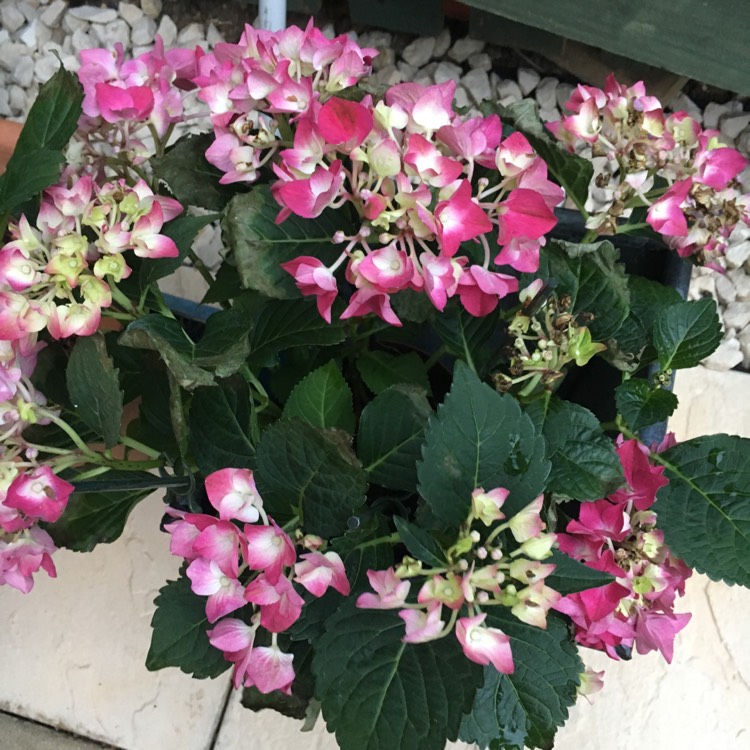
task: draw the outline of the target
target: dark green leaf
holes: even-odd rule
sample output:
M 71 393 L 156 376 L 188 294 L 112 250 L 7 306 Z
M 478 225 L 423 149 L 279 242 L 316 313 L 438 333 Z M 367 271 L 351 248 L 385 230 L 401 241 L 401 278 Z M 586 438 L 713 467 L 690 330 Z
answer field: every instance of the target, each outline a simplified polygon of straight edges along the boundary
M 441 314 L 436 316 L 432 325 L 445 346 L 448 353 L 453 355 L 468 363 L 473 363 L 473 367 L 483 377 L 498 363 L 505 340 L 501 333 L 496 316 L 492 314 L 479 318 L 472 316 L 456 304 L 449 303 Z
M 257 450 L 256 481 L 266 509 L 281 524 L 298 514 L 305 531 L 328 538 L 345 532 L 348 518 L 364 504 L 367 485 L 365 473 L 347 443 L 345 434 L 320 430 L 297 420 L 281 420 L 266 429 L 263 433 Z
M 219 181 L 223 173 L 206 160 L 205 152 L 214 141 L 213 134 L 188 135 L 180 140 L 161 157 L 153 157 L 150 162 L 155 176 L 160 180 L 165 182 L 176 199 L 185 206 L 196 206 L 215 211 L 222 211 L 235 193 L 231 186 L 221 185 Z
M 34 150 L 39 149 L 63 150 L 76 129 L 81 112 L 81 106 L 83 99 L 83 91 L 76 75 L 67 71 L 61 66 L 55 74 L 41 86 L 39 93 L 27 116 L 16 147 L 18 152 L 27 156 Z
M 398 516 L 394 516 L 393 520 L 401 539 L 412 557 L 435 567 L 444 567 L 446 563 L 445 554 L 430 533 Z
M 596 417 L 585 408 L 567 401 L 554 399 L 550 402 L 542 432 L 547 442 L 548 457 L 552 465 L 547 488 L 557 493 L 583 501 L 598 499 L 604 497 L 624 482 L 621 464 L 611 440 L 604 434 Z
M 283 411 L 283 417 L 290 419 L 296 417 L 316 427 L 324 428 L 340 428 L 350 433 L 354 433 L 354 415 L 351 391 L 335 362 L 332 360 L 325 365 L 313 371 L 300 381 L 292 391 Z
M 437 518 L 453 526 L 458 526 L 465 521 L 471 506 L 471 492 L 480 486 L 488 491 L 500 486 L 509 490 L 506 515 L 510 516 L 525 506 L 543 490 L 550 470 L 550 463 L 545 458 L 545 439 L 536 434 L 532 422 L 521 410 L 517 401 L 511 395 L 501 395 L 482 382 L 460 361 L 456 366 L 451 391 L 435 416 L 431 417 L 426 433 L 426 441 L 418 467 L 419 491 Z
M 111 543 L 120 537 L 130 512 L 137 504 L 153 491 L 150 487 L 120 491 L 76 492 L 70 497 L 62 518 L 47 527 L 56 544 L 78 552 L 89 552 L 99 543 Z M 110 471 L 106 476 L 110 480 L 137 479 L 154 479 L 150 475 L 140 472 L 128 472 Z
M 192 363 L 195 346 L 176 320 L 156 314 L 151 314 L 130 323 L 119 339 L 120 345 L 156 351 L 182 387 L 188 389 L 212 384 L 215 378 L 211 373 L 197 366 Z
M 110 448 L 118 443 L 123 410 L 123 395 L 119 385 L 118 374 L 108 353 L 104 337 L 100 333 L 92 336 L 78 338 L 69 359 L 66 375 L 69 395 L 76 412 L 86 424 L 94 430 L 104 439 L 105 447 Z
M 316 219 L 305 219 L 293 214 L 278 225 L 275 220 L 281 208 L 273 197 L 269 185 L 256 185 L 251 192 L 236 195 L 227 207 L 222 227 L 227 246 L 232 248 L 233 258 L 244 287 L 262 292 L 267 297 L 287 298 L 300 296 L 293 279 L 280 265 L 299 256 L 313 256 L 327 263 L 333 262 L 341 250 L 332 244 L 332 237 L 338 229 L 350 234 L 352 227 L 343 210 L 326 210 Z
M 248 338 L 249 330 L 247 318 L 238 311 L 229 309 L 216 312 L 211 315 L 206 322 L 205 329 L 194 350 L 193 363 L 201 367 L 213 369 L 218 377 L 228 377 L 238 371 L 245 362 L 249 352 L 249 345 Z
M 525 135 L 538 154 L 544 159 L 550 173 L 565 190 L 567 196 L 571 198 L 582 212 L 588 196 L 589 185 L 593 177 L 593 165 L 589 160 L 567 151 L 545 128 L 539 116 L 536 103 L 529 98 L 506 107 L 488 102 L 483 105 L 500 114 L 502 121 Z
M 213 282 L 201 301 L 204 304 L 210 304 L 224 302 L 234 298 L 241 294 L 243 289 L 235 266 L 225 260 L 221 265 L 215 276 L 214 282 Z
M 615 392 L 616 403 L 618 411 L 626 421 L 630 429 L 635 432 L 654 424 L 666 420 L 674 411 L 679 403 L 675 394 L 660 387 L 652 388 L 648 382 L 641 379 L 633 378 L 619 385 Z
M 712 298 L 698 301 L 690 301 L 677 303 L 664 309 L 654 323 L 653 339 L 662 371 L 670 369 L 690 368 L 697 365 L 714 351 L 721 341 L 722 333 L 715 302 Z
M 671 550 L 690 566 L 714 579 L 750 587 L 750 459 L 750 439 L 724 435 L 712 435 L 693 439 L 677 445 L 659 456 L 656 461 L 664 464 L 670 483 L 659 490 L 654 508 L 658 516 L 658 523 Z
M 201 216 L 181 216 L 165 224 L 160 232 L 173 240 L 177 246 L 180 255 L 173 258 L 164 258 L 150 259 L 141 266 L 139 273 L 140 284 L 144 288 L 150 284 L 173 273 L 182 266 L 192 247 L 195 237 L 203 228 L 219 218 L 219 214 L 209 214 Z
M 255 452 L 250 440 L 250 397 L 246 384 L 230 382 L 220 382 L 220 387 L 198 388 L 193 394 L 189 414 L 190 436 L 190 446 L 202 473 L 206 475 L 223 468 L 253 468 Z
M 168 581 L 155 599 L 156 609 L 151 622 L 152 636 L 146 662 L 147 669 L 153 671 L 167 667 L 176 667 L 198 679 L 217 677 L 232 666 L 225 660 L 221 651 L 211 646 L 206 633 L 210 626 L 205 614 L 205 598 L 192 593 L 189 579 L 183 573 L 177 581 Z
M 408 384 L 418 386 L 426 392 L 430 391 L 428 378 L 424 363 L 417 353 L 413 352 L 402 355 L 393 355 L 383 351 L 368 351 L 356 359 L 356 366 L 364 382 L 373 393 L 378 394 L 393 385 L 402 384 Z
M 567 627 L 561 619 L 553 614 L 548 615 L 546 631 L 519 621 L 505 607 L 493 607 L 488 614 L 487 625 L 501 629 L 509 636 L 515 668 L 513 675 L 504 675 L 489 667 L 485 667 L 485 683 L 477 692 L 472 710 L 463 720 L 460 735 L 464 741 L 475 742 L 484 748 L 490 744 L 503 750 L 521 750 L 525 747 L 551 749 L 556 731 L 568 718 L 568 709 L 576 701 L 576 690 L 583 667 L 575 646 L 568 640 Z
M 545 584 L 561 594 L 566 595 L 605 585 L 615 580 L 613 576 L 598 570 L 589 567 L 558 550 L 553 550 L 551 557 L 545 560 L 546 563 L 554 563 L 556 567 L 553 573 L 545 579 Z
M 607 341 L 608 350 L 601 355 L 614 366 L 622 370 L 632 372 L 656 359 L 656 353 L 651 343 L 653 324 L 662 310 L 670 305 L 682 301 L 679 293 L 671 287 L 639 276 L 629 276 L 627 281 L 630 298 L 630 313 L 618 331 L 615 337 Z
M 250 337 L 250 361 L 259 366 L 272 366 L 280 352 L 289 347 L 315 345 L 320 346 L 336 344 L 344 340 L 345 334 L 343 325 L 337 321 L 329 325 L 318 313 L 314 303 L 309 300 L 272 300 L 263 304 L 255 320 L 255 324 Z
M 629 312 L 629 291 L 623 265 L 617 263 L 620 254 L 609 241 L 588 245 L 580 245 L 554 240 L 541 249 L 539 270 L 537 276 L 556 283 L 556 292 L 570 295 L 574 314 L 591 313 L 595 317 L 587 325 L 595 341 L 602 341 L 616 335 Z
M 64 161 L 62 154 L 56 151 L 43 149 L 34 152 L 27 160 L 24 167 L 20 167 L 20 159 L 13 163 L 9 162 L 5 173 L 0 176 L 0 212 L 5 212 L 29 200 L 46 188 L 58 181 L 60 174 L 60 168 Z
M 447 739 L 456 739 L 462 711 L 467 711 L 481 677 L 480 668 L 465 658 L 455 638 L 446 638 L 419 645 L 403 644 L 403 622 L 395 612 L 360 610 L 351 603 L 338 610 L 328 621 L 326 633 L 316 645 L 313 663 L 317 692 L 329 731 L 335 732 L 339 747 L 345 750 L 442 750 Z
M 357 445 L 358 454 L 372 482 L 391 489 L 414 491 L 417 481 L 416 464 L 420 457 L 424 431 L 432 411 L 424 394 L 421 390 L 408 386 L 394 386 L 384 391 L 366 406 L 361 414 Z

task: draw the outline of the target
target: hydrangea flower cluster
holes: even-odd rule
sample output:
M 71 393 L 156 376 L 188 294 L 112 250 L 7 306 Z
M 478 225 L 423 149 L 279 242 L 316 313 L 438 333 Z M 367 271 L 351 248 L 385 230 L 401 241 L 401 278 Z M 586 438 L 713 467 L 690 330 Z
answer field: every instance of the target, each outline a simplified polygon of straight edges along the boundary
M 316 295 L 320 313 L 330 322 L 332 305 L 339 292 L 334 271 L 346 261 L 346 278 L 355 288 L 342 319 L 373 312 L 392 325 L 401 325 L 390 304 L 390 294 L 407 289 L 424 292 L 439 311 L 444 309 L 448 299 L 456 294 L 468 312 L 481 317 L 493 311 L 502 297 L 519 289 L 516 277 L 490 270 L 492 251 L 487 237 L 491 232 L 500 248 L 493 261 L 521 271 L 536 271 L 545 235 L 557 223 L 552 209 L 564 199 L 563 191 L 548 180 L 546 163 L 536 155 L 526 138 L 518 132 L 503 140 L 500 119 L 495 115 L 464 120 L 452 110 L 455 82 L 425 87 L 414 83 L 394 85 L 376 105 L 369 96 L 358 102 L 332 97 L 323 103 L 314 100 L 308 112 L 295 120 L 294 147 L 281 152 L 272 193 L 283 207 L 277 222 L 292 214 L 313 219 L 327 209 L 352 205 L 360 228 L 351 237 L 340 231 L 332 239 L 345 246 L 339 258 L 329 267 L 315 257 L 303 256 L 281 265 L 292 275 L 303 294 Z M 475 264 L 469 256 L 458 254 L 463 242 L 477 246 L 482 261 Z M 481 168 L 490 176 L 471 182 L 475 172 Z
M 595 167 L 586 208 L 590 215 L 587 226 L 601 234 L 615 234 L 618 219 L 629 217 L 636 206 L 649 206 L 647 221 L 682 257 L 695 255 L 699 263 L 710 263 L 723 256 L 729 246 L 746 238 L 750 221 L 750 195 L 742 194 L 736 178 L 748 163 L 739 152 L 722 144 L 716 130 L 703 130 L 699 122 L 682 111 L 666 115 L 658 98 L 647 96 L 642 81 L 627 88 L 609 75 L 604 90 L 580 84 L 565 105 L 573 114 L 546 126 L 568 149 L 590 160 Z M 654 181 L 657 173 L 669 182 L 666 190 Z
M 691 615 L 673 613 L 675 597 L 684 595 L 686 579 L 693 573 L 682 561 L 674 556 L 664 542 L 663 532 L 656 528 L 657 516 L 651 508 L 659 488 L 668 484 L 662 468 L 650 464 L 648 449 L 635 439 L 622 442 L 617 449 L 628 486 L 600 500 L 581 504 L 579 519 L 569 522 L 565 533 L 557 534 L 560 549 L 590 567 L 612 574 L 617 579 L 608 585 L 565 596 L 553 606 L 570 616 L 574 623 L 576 640 L 583 645 L 605 651 L 613 658 L 629 657 L 634 645 L 640 655 L 659 649 L 668 663 L 672 660 L 675 635 L 687 625 Z
M 112 305 L 112 287 L 132 272 L 123 253 L 130 251 L 143 258 L 175 257 L 179 252 L 173 240 L 160 233 L 164 223 L 177 216 L 183 209 L 177 200 L 154 194 L 143 180 L 139 180 L 131 187 L 122 179 L 100 184 L 88 174 L 79 175 L 69 168 L 58 184 L 45 190 L 34 228 L 23 214 L 17 225 L 11 225 L 12 240 L 0 248 L 0 339 L 13 340 L 46 328 L 55 340 L 75 335 L 90 335 L 98 329 L 102 309 Z
M 297 542 L 305 551 L 298 556 L 295 541 L 266 514 L 251 470 L 227 468 L 208 475 L 204 481 L 208 498 L 219 515 L 188 513 L 172 509 L 168 512 L 178 519 L 164 527 L 171 535 L 171 554 L 183 557 L 189 564 L 186 571 L 193 592 L 206 598 L 206 617 L 214 626 L 208 633 L 211 644 L 224 652 L 225 659 L 234 663 L 234 688 L 254 686 L 264 694 L 279 689 L 289 694 L 294 678 L 293 655 L 282 652 L 278 645 L 278 634 L 288 629 L 301 615 L 304 600 L 295 588 L 294 582 L 319 598 L 331 587 L 346 597 L 350 588 L 342 560 L 334 550 L 323 551 L 323 540 L 313 535 L 299 536 Z M 249 614 L 243 619 L 226 616 L 249 606 Z M 256 645 L 257 638 L 269 636 L 271 645 Z
M 37 355 L 43 344 L 37 342 L 35 333 L 13 340 L 0 340 L 0 507 L 0 585 L 7 584 L 27 594 L 33 586 L 33 574 L 41 568 L 53 577 L 57 574 L 51 556 L 56 548 L 49 534 L 37 525 L 39 521 L 51 523 L 59 519 L 74 488 L 55 474 L 51 466 L 39 461 L 39 450 L 25 441 L 21 434 L 31 424 L 48 422 L 52 413 L 45 410 L 46 400 L 29 379 L 35 367 Z
M 220 182 L 225 183 L 257 181 L 261 167 L 273 157 L 282 143 L 280 137 L 290 133 L 286 118 L 307 114 L 317 100 L 352 86 L 371 72 L 372 58 L 379 54 L 376 49 L 361 48 L 345 34 L 330 40 L 313 26 L 312 19 L 304 30 L 294 26 L 275 32 L 257 29 L 247 24 L 238 44 L 222 43 L 217 45 L 213 54 L 196 54 L 196 74 L 191 80 L 199 89 L 198 97 L 207 104 L 214 129 L 215 141 L 206 153 L 207 160 L 225 173 Z
M 492 664 L 500 673 L 513 674 L 514 666 L 509 637 L 502 630 L 485 625 L 487 614 L 483 609 L 494 606 L 506 606 L 521 621 L 545 630 L 547 612 L 560 601 L 562 595 L 545 584 L 545 579 L 557 566 L 542 561 L 550 556 L 557 535 L 544 532 L 545 524 L 541 518 L 543 494 L 507 520 L 502 508 L 509 494 L 503 487 L 487 491 L 479 487 L 472 492 L 471 511 L 454 545 L 446 553 L 446 567 L 428 567 L 413 558 L 405 557 L 398 567 L 380 571 L 368 570 L 368 578 L 375 593 L 362 593 L 357 600 L 358 608 L 397 609 L 405 624 L 404 643 L 421 643 L 448 636 L 455 629 L 455 634 L 467 658 L 482 665 Z M 425 577 L 414 601 L 410 594 L 413 579 Z M 443 620 L 443 606 L 451 612 L 448 621 Z M 468 611 L 467 615 L 458 617 L 464 606 Z M 511 540 L 516 543 L 511 551 Z

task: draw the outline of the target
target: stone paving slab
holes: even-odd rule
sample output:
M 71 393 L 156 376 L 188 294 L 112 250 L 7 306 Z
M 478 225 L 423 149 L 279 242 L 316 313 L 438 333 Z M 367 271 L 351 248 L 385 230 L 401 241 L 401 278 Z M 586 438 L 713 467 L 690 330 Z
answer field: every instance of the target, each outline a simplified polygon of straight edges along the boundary
M 100 750 L 104 749 L 115 750 L 113 745 L 106 745 L 85 739 L 81 737 L 62 732 L 38 723 L 22 719 L 16 716 L 0 712 L 0 750 Z

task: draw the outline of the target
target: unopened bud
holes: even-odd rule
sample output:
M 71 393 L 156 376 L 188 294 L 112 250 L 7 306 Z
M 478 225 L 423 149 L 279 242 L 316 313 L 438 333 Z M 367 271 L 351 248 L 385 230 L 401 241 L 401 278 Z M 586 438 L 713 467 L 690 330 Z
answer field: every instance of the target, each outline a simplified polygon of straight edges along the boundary
M 487 558 L 488 554 L 487 549 L 484 547 L 480 547 L 476 550 L 476 554 L 479 559 L 483 560 Z

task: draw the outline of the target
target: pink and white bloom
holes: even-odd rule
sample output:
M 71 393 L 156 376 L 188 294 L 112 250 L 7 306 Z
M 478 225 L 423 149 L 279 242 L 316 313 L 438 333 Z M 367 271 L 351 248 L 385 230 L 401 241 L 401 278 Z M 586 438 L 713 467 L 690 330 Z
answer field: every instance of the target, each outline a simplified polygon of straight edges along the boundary
M 475 616 L 459 618 L 455 627 L 456 636 L 467 658 L 481 665 L 487 665 L 492 664 L 501 674 L 513 674 L 514 667 L 509 637 L 499 629 L 487 627 L 483 625 L 487 615 L 483 613 Z
M 271 632 L 276 633 L 284 631 L 299 619 L 304 601 L 300 595 L 295 591 L 291 582 L 285 577 L 280 577 L 274 584 L 262 573 L 249 583 L 245 590 L 244 596 L 246 600 L 260 607 L 261 617 L 261 625 Z
M 245 599 L 243 587 L 237 578 L 227 575 L 220 567 L 216 561 L 198 558 L 189 565 L 186 572 L 191 581 L 191 588 L 194 593 L 208 597 L 206 604 L 206 614 L 208 619 L 211 623 L 245 605 Z
M 445 622 L 441 620 L 442 605 L 438 602 L 432 602 L 425 611 L 421 609 L 402 609 L 398 614 L 404 621 L 406 626 L 403 641 L 407 643 L 423 643 L 441 637 Z
M 320 314 L 327 322 L 331 323 L 331 309 L 338 293 L 337 282 L 335 276 L 319 259 L 309 256 L 299 256 L 293 260 L 279 265 L 294 277 L 297 288 L 306 296 L 312 295 L 316 296 L 317 307 Z
M 253 627 L 247 625 L 243 621 L 236 618 L 223 618 L 217 622 L 213 629 L 206 631 L 211 645 L 223 651 L 225 659 L 234 663 L 233 684 L 235 689 L 239 689 L 245 680 L 248 663 L 253 647 L 257 626 Z
M 406 253 L 398 248 L 395 242 L 373 251 L 360 261 L 356 267 L 356 272 L 368 281 L 381 292 L 394 293 L 408 286 L 414 274 L 414 265 Z
M 382 571 L 368 570 L 367 575 L 370 584 L 376 593 L 363 593 L 357 598 L 356 606 L 360 608 L 385 609 L 391 609 L 403 606 L 406 601 L 411 585 L 409 581 L 400 579 L 392 567 Z
M 235 525 L 227 521 L 217 521 L 208 525 L 193 538 L 191 545 L 191 553 L 197 557 L 215 561 L 225 574 L 234 578 L 238 577 L 239 559 L 238 544 L 240 540 L 239 531 Z
M 486 526 L 490 526 L 493 522 L 504 519 L 505 515 L 500 510 L 509 494 L 509 490 L 502 488 L 496 488 L 486 493 L 483 488 L 477 488 L 472 493 L 472 513 L 473 517 L 483 522 Z
M 9 542 L 0 539 L 0 584 L 6 584 L 24 593 L 28 593 L 34 585 L 33 574 L 42 569 L 51 577 L 56 577 L 56 571 L 51 555 L 57 549 L 49 534 L 35 525 L 22 535 Z
M 336 552 L 332 550 L 324 553 L 318 551 L 301 554 L 301 562 L 296 563 L 294 567 L 295 575 L 294 581 L 299 583 L 315 596 L 320 597 L 326 592 L 328 588 L 332 587 L 342 595 L 347 596 L 350 592 L 350 586 L 342 559 Z
M 245 469 L 225 468 L 209 474 L 205 480 L 205 487 L 210 502 L 219 513 L 219 517 L 223 520 L 236 520 L 248 523 L 254 523 L 260 519 L 259 509 L 264 505 L 257 490 L 252 470 Z
M 470 314 L 476 317 L 483 317 L 494 311 L 498 305 L 499 300 L 518 289 L 518 280 L 511 276 L 500 273 L 492 272 L 478 265 L 472 265 L 465 269 L 458 281 L 458 286 L 457 290 L 461 303 Z
M 541 518 L 541 512 L 544 500 L 543 493 L 517 513 L 509 520 L 508 525 L 516 541 L 521 543 L 538 536 L 545 527 L 545 525 Z
M 437 235 L 442 253 L 448 256 L 454 256 L 461 243 L 475 238 L 492 230 L 492 223 L 483 208 L 471 198 L 471 185 L 469 181 L 463 179 L 457 188 L 449 198 L 438 203 L 434 213 L 438 223 Z
M 45 521 L 50 523 L 58 520 L 64 511 L 69 497 L 75 489 L 73 485 L 56 476 L 48 466 L 40 466 L 28 473 L 20 474 L 13 480 L 8 489 L 4 504 L 9 507 L 19 510 L 31 518 Z
M 342 170 L 342 164 L 340 160 L 336 160 L 329 167 L 318 166 L 309 178 L 301 179 L 291 179 L 274 183 L 272 189 L 275 198 L 283 207 L 276 220 L 278 224 L 293 213 L 304 218 L 315 218 L 334 202 L 339 195 L 345 176 Z
M 280 579 L 284 568 L 294 565 L 296 558 L 296 551 L 293 543 L 289 536 L 270 518 L 270 525 L 246 525 L 243 530 L 247 545 L 243 552 L 248 567 L 253 570 L 264 571 L 267 580 L 274 585 Z
M 259 647 L 253 648 L 248 659 L 246 673 L 248 682 L 253 685 L 262 693 L 266 694 L 278 690 L 291 695 L 291 685 L 295 677 L 292 654 L 283 653 L 277 646 L 268 647 Z

